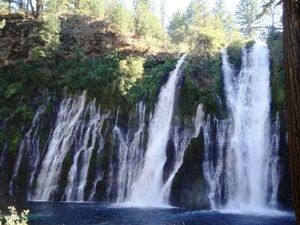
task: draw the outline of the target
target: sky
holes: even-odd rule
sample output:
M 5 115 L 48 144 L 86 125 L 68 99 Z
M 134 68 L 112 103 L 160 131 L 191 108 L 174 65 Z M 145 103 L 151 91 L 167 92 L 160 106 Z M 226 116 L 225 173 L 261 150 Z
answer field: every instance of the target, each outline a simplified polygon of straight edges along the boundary
M 192 0 L 166 0 L 167 18 L 167 20 L 170 20 L 172 16 L 173 13 L 179 10 L 184 11 L 186 11 L 185 10 L 191 1 Z M 238 0 L 225 0 L 226 3 L 229 10 L 230 9 L 233 13 L 235 10 L 236 6 L 238 2 Z M 153 1 L 155 4 L 155 9 L 158 15 L 159 15 L 159 8 L 161 0 L 153 0 Z M 209 0 L 208 3 L 210 8 L 212 9 L 214 5 L 215 0 Z M 133 0 L 125 0 L 126 6 L 128 6 L 128 7 L 132 5 Z

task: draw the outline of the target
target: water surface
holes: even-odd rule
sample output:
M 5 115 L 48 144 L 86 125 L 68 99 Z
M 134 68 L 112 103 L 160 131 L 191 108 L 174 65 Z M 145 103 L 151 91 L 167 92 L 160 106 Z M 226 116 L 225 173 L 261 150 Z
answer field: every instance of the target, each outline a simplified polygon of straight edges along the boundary
M 201 224 L 214 225 L 295 225 L 295 218 L 293 213 L 276 211 L 267 213 L 269 215 L 250 214 L 242 214 L 231 212 L 205 211 L 194 211 L 177 208 L 146 208 L 122 207 L 110 204 L 96 203 L 63 203 L 41 202 L 28 202 L 21 205 L 16 205 L 18 210 L 25 209 L 30 209 L 29 220 L 29 225 L 73 225 L 77 224 L 102 225 L 171 225 L 197 225 Z

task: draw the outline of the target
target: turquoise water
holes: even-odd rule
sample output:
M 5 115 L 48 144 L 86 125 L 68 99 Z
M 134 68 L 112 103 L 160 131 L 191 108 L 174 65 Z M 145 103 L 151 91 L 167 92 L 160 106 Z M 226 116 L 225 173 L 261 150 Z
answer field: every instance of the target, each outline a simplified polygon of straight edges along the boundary
M 196 225 L 200 224 L 217 225 L 291 225 L 295 224 L 295 218 L 293 213 L 285 212 L 276 212 L 265 215 L 254 214 L 250 215 L 226 212 L 210 211 L 194 211 L 177 208 L 144 208 L 124 207 L 116 206 L 111 204 L 93 203 L 63 203 L 41 202 L 26 202 L 28 203 L 15 204 L 18 210 L 25 209 L 30 209 L 29 220 L 29 225 L 79 225 L 83 224 L 96 225 L 173 225 Z

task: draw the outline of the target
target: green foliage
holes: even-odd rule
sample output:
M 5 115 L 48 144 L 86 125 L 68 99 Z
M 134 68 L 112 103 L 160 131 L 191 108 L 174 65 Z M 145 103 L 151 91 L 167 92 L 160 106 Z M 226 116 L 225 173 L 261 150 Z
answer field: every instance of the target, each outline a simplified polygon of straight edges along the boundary
M 196 111 L 198 104 L 202 103 L 205 113 L 216 114 L 217 110 L 217 94 L 221 95 L 222 91 L 221 80 L 221 75 L 219 69 L 220 64 L 220 60 L 216 55 L 216 60 L 209 60 L 201 64 L 202 65 L 190 64 L 188 65 L 185 71 L 185 79 L 182 87 L 181 88 L 179 103 L 181 108 L 181 116 L 192 115 Z
M 241 51 L 243 44 L 244 43 L 240 40 L 237 40 L 230 43 L 227 48 L 227 51 L 230 63 L 237 69 L 240 69 L 241 67 Z
M 258 8 L 258 4 L 257 0 L 240 0 L 237 6 L 237 9 L 235 14 L 238 21 L 240 25 L 242 33 L 243 33 L 246 38 L 253 38 L 255 34 L 256 29 L 254 28 L 258 23 L 259 22 L 257 16 L 259 12 Z
M 182 116 L 186 115 L 191 115 L 196 109 L 199 103 L 202 103 L 206 113 L 216 114 L 217 110 L 217 95 L 222 96 L 222 91 L 221 78 L 220 67 L 221 61 L 220 54 L 216 40 L 211 36 L 204 34 L 200 33 L 197 38 L 194 47 L 191 51 L 189 58 L 189 62 L 185 70 L 185 78 L 184 83 L 182 87 L 180 99 L 180 105 L 184 107 L 182 107 Z
M 255 42 L 254 40 L 250 40 L 246 42 L 248 43 L 245 44 L 245 48 L 248 49 L 252 48 L 254 46 Z
M 168 27 L 168 33 L 172 41 L 175 45 L 177 45 L 186 41 L 187 37 L 187 32 L 186 34 L 187 29 L 187 25 L 185 20 L 185 16 L 183 12 L 178 11 L 174 13 Z
M 184 44 L 189 46 L 189 50 L 194 50 L 199 42 L 199 37 L 200 39 L 204 36 L 209 36 L 212 41 L 211 51 L 219 51 L 225 46 L 228 39 L 233 39 L 236 35 L 234 29 L 233 23 L 229 13 L 225 15 L 221 14 L 223 9 L 215 8 L 215 13 L 213 14 L 207 11 L 207 5 L 206 1 L 200 0 L 192 0 L 185 13 L 178 12 L 174 13 L 172 19 L 168 28 L 168 32 L 175 46 L 185 45 Z
M 282 33 L 280 32 L 275 32 L 274 30 L 270 30 L 267 40 L 267 43 L 270 49 L 271 65 L 271 78 L 272 94 L 273 100 L 275 103 L 277 110 L 279 110 L 280 114 L 283 115 L 283 112 L 285 108 L 285 100 L 284 79 L 283 58 L 283 48 Z
M 226 7 L 225 0 L 216 0 L 215 5 L 213 9 L 213 14 L 215 18 L 216 19 L 220 21 L 223 28 L 226 34 L 227 40 L 233 40 L 237 34 L 236 26 L 234 21 L 232 12 Z
M 160 25 L 160 21 L 158 17 L 153 14 L 151 10 L 151 5 L 150 1 L 144 0 L 137 0 L 137 3 L 135 7 L 134 14 L 134 30 L 136 35 L 143 38 L 152 46 L 158 48 L 162 47 L 164 37 L 164 33 L 163 29 Z
M 225 0 L 216 0 L 215 3 L 215 5 L 213 9 L 213 14 L 217 17 L 225 24 L 226 21 L 228 17 L 228 8 L 227 10 Z
M 9 6 L 7 1 L 0 1 L 0 13 L 7 13 L 9 11 L 8 8 Z
M 11 137 L 13 137 L 11 142 L 9 146 L 9 152 L 12 154 L 16 154 L 18 150 L 19 144 L 22 138 L 22 136 L 20 132 L 19 131 L 15 131 L 17 132 L 13 133 Z
M 58 70 L 58 74 L 61 74 L 59 83 L 61 87 L 67 86 L 70 91 L 75 92 L 79 90 L 87 90 L 90 97 L 92 98 L 96 97 L 103 105 L 108 106 L 116 107 L 120 104 L 125 104 L 124 99 L 133 86 L 143 77 L 143 70 L 144 58 L 135 56 L 122 56 L 116 53 L 114 53 L 109 55 L 100 57 L 96 59 L 86 58 L 79 62 L 77 61 L 69 61 L 61 63 Z
M 5 92 L 5 98 L 7 99 L 11 98 L 11 97 L 19 92 L 21 88 L 22 83 L 20 82 L 14 82 L 16 83 L 11 83 L 7 88 Z
M 253 47 L 255 43 L 255 41 L 251 39 L 237 39 L 237 40 L 230 42 L 227 48 L 227 51 L 230 63 L 238 70 L 241 68 L 242 59 L 241 58 L 241 51 L 244 45 L 246 49 L 249 49 Z
M 163 62 L 158 62 L 150 60 L 146 61 L 144 66 L 145 68 L 144 76 L 137 82 L 135 86 L 132 87 L 132 88 L 126 97 L 127 97 L 127 99 L 131 104 L 135 104 L 140 101 L 146 96 L 147 97 L 147 101 L 146 101 L 149 107 L 152 108 L 157 100 L 158 94 L 158 92 L 164 81 L 164 77 L 168 77 L 169 73 L 175 68 L 177 61 L 175 60 L 167 60 Z
M 43 14 L 53 14 L 57 15 L 69 9 L 74 8 L 72 4 L 73 3 L 77 1 L 63 0 L 44 0 L 46 1 L 41 1 L 41 4 L 45 7 L 42 9 L 43 11 L 42 15 Z
M 3 29 L 5 27 L 6 21 L 5 19 L 4 19 L 0 21 L 0 29 Z
M 131 12 L 127 9 L 125 7 L 123 2 L 119 0 L 110 0 L 106 9 L 106 20 L 111 23 L 116 31 L 123 34 L 128 32 L 132 29 L 133 25 L 133 17 Z
M 194 25 L 200 27 L 205 27 L 206 25 L 206 18 L 208 14 L 206 8 L 207 10 L 207 2 L 204 0 L 192 0 L 187 9 L 185 14 L 186 20 L 189 25 Z
M 43 93 L 45 89 L 55 86 L 55 82 L 53 79 L 53 75 L 51 71 L 51 64 L 47 64 L 43 62 L 27 63 L 20 62 L 11 67 L 4 67 L 0 72 L 0 105 L 2 106 L 0 109 L 0 118 L 2 118 L 2 123 L 5 119 L 9 125 L 2 129 L 0 133 L 0 149 L 2 149 L 7 142 L 8 152 L 13 155 L 17 153 L 21 139 L 24 137 L 24 132 L 28 131 L 34 117 L 36 109 L 42 99 L 40 97 Z
M 120 85 L 119 89 L 122 95 L 126 95 L 135 84 L 142 78 L 144 71 L 144 59 L 140 57 L 127 57 L 124 59 L 120 60 L 119 65 L 119 69 L 122 74 L 123 74 L 120 80 Z
M 0 213 L 0 225 L 2 224 L 2 221 L 4 218 L 3 225 L 26 225 L 28 224 L 28 220 L 27 216 L 29 212 L 29 210 L 23 210 L 20 216 L 19 216 L 17 211 L 15 207 L 14 206 L 10 206 L 8 207 L 10 214 L 11 215 L 7 215 L 3 217 Z
M 44 44 L 36 46 L 33 50 L 33 54 L 34 58 L 39 59 L 40 57 L 45 58 L 52 58 L 60 45 L 60 39 L 59 41 L 61 28 L 60 27 L 60 21 L 57 15 L 53 13 L 49 12 L 51 13 L 45 15 L 41 18 L 40 19 L 42 23 L 42 30 L 39 32 L 41 40 L 42 40 Z
M 180 94 L 179 101 L 181 116 L 182 120 L 186 115 L 193 115 L 193 114 L 196 110 L 197 105 L 201 102 L 200 98 L 201 96 L 200 91 L 195 82 L 192 78 L 192 75 L 190 70 L 190 66 L 189 65 L 185 71 L 184 82 L 180 90 Z
M 83 14 L 86 15 L 95 16 L 101 19 L 103 19 L 105 15 L 105 0 L 77 0 L 75 1 L 74 2 L 74 8 L 75 13 Z

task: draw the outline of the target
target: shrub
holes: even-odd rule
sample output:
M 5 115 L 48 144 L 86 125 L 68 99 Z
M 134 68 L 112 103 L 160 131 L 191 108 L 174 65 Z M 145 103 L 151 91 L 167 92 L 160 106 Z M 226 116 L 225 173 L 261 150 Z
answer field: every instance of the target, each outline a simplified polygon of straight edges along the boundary
M 3 225 L 27 225 L 28 220 L 27 216 L 29 212 L 29 210 L 23 210 L 20 216 L 19 216 L 15 207 L 13 206 L 9 206 L 8 208 L 10 213 L 11 214 L 3 217 L 2 217 L 0 213 L 0 225 L 2 225 L 2 222 L 4 222 Z

